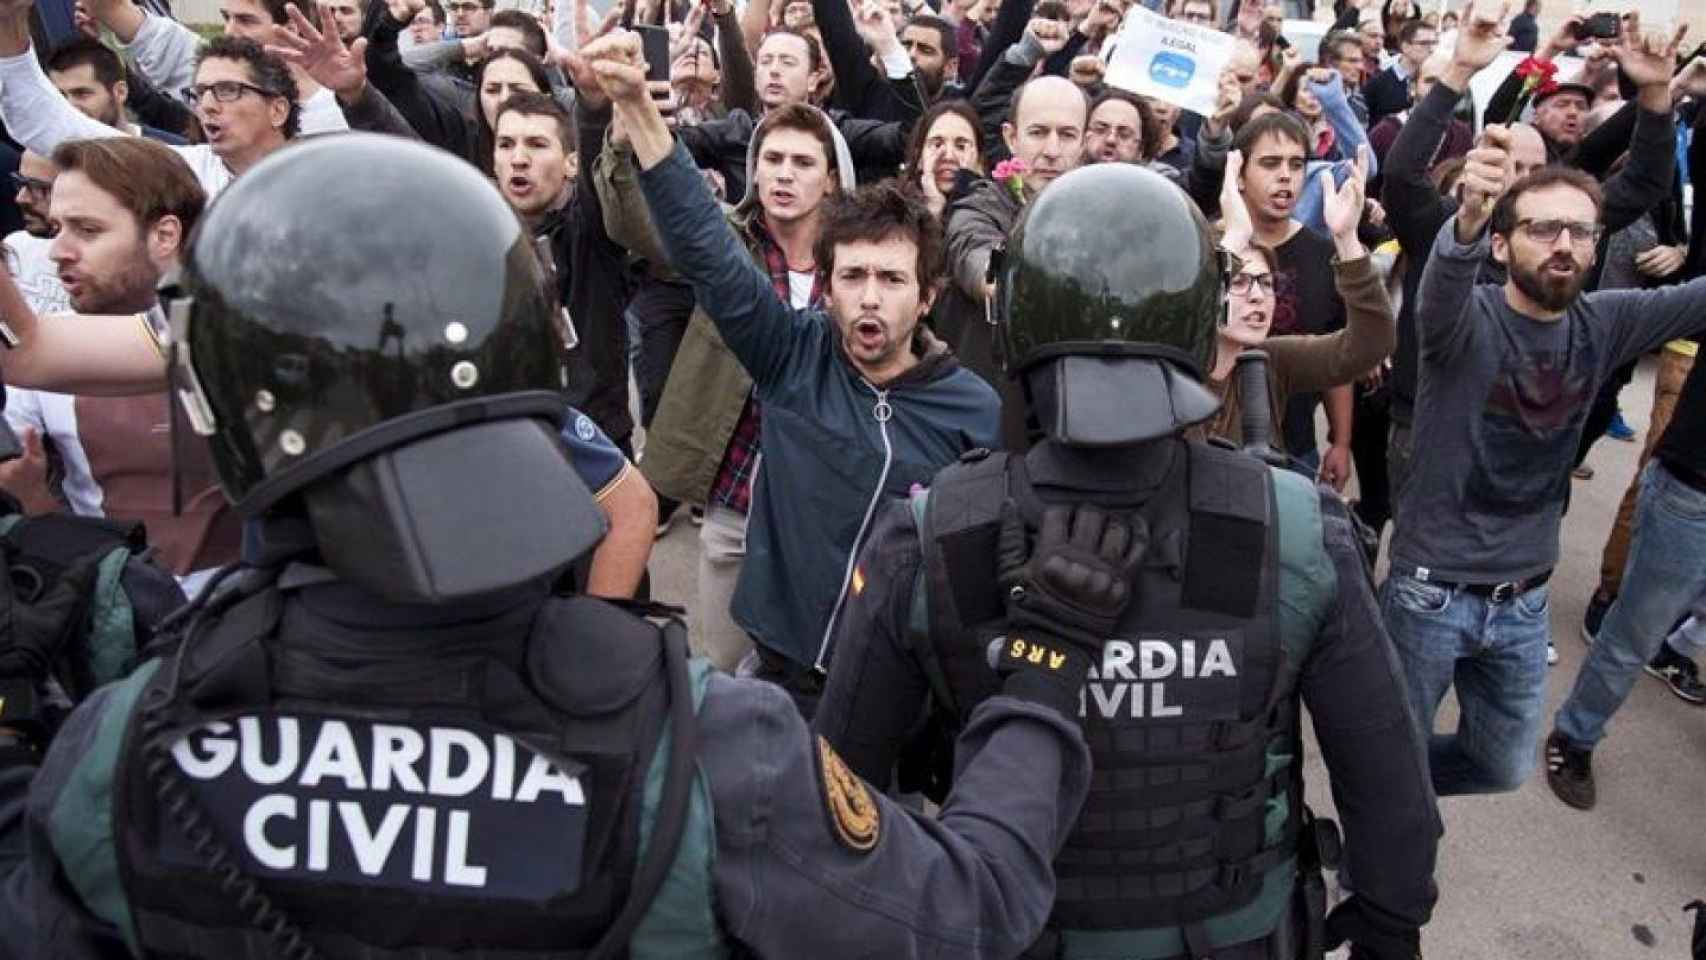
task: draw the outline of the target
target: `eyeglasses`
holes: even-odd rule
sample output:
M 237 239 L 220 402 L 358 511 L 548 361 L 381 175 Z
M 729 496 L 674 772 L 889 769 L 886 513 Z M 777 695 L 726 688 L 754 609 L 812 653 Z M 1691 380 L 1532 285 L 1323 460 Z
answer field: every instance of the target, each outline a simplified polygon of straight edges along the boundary
M 53 185 L 52 181 L 31 177 L 13 171 L 10 175 L 11 182 L 15 190 L 27 191 L 39 197 L 46 197 L 50 195 Z
M 1438 43 L 1437 38 L 1428 40 L 1416 39 L 1409 41 L 1409 45 L 1413 45 L 1419 47 L 1431 49 L 1436 47 Z
M 1271 273 L 1258 274 L 1245 272 L 1240 272 L 1232 276 L 1228 283 L 1228 292 L 1238 296 L 1246 296 L 1250 294 L 1253 287 L 1258 288 L 1264 295 L 1272 296 L 1275 288 L 1274 278 Z
M 1566 229 L 1570 234 L 1572 243 L 1577 246 L 1591 246 L 1596 244 L 1604 229 L 1599 224 L 1591 222 L 1556 219 L 1522 219 L 1516 224 L 1530 239 L 1543 244 L 1553 243 Z
M 483 4 L 472 2 L 455 2 L 442 5 L 447 12 L 459 14 L 471 14 L 483 9 Z
M 1110 137 L 1120 142 L 1130 142 L 1140 140 L 1141 132 L 1129 127 L 1123 128 L 1104 122 L 1098 122 L 1090 125 L 1088 129 L 1089 134 L 1099 137 Z
M 283 95 L 272 90 L 242 81 L 227 80 L 198 84 L 184 88 L 182 92 L 191 103 L 199 103 L 210 91 L 216 102 L 229 103 L 239 100 L 245 92 L 253 92 L 264 97 L 275 97 Z

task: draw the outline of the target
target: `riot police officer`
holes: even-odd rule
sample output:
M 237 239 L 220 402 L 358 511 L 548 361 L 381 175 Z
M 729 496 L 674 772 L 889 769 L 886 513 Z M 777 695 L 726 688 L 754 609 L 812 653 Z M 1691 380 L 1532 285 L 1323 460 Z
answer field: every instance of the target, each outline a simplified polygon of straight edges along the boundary
M 999 693 L 974 711 L 959 742 L 968 792 L 929 826 L 864 785 L 825 741 L 811 737 L 782 690 L 687 662 L 683 632 L 597 599 L 553 594 L 553 577 L 601 536 L 600 516 L 559 443 L 561 339 L 527 235 L 490 185 L 454 157 L 401 141 L 354 135 L 304 144 L 261 163 L 220 198 L 195 237 L 173 308 L 172 379 L 195 429 L 210 445 L 225 489 L 247 520 L 245 562 L 185 611 L 178 646 L 90 696 L 65 724 L 41 765 L 0 708 L 0 952 L 27 956 L 704 957 L 742 948 L 759 956 L 1013 956 L 1038 933 L 1052 899 L 1051 857 L 1088 788 L 1088 750 L 1066 710 L 1100 648 L 1096 626 L 1119 616 L 1136 573 L 1129 529 L 1090 512 L 1068 516 L 1016 574 L 1038 600 L 1013 618 L 1029 645 L 991 673 Z M 0 658 L 16 674 L 33 664 Z
M 1411 960 L 1436 896 L 1432 875 L 1440 826 L 1420 743 L 1345 508 L 1336 497 L 1247 453 L 1185 439 L 1186 430 L 1218 406 L 1203 384 L 1223 306 L 1223 271 L 1235 261 L 1218 253 L 1200 214 L 1180 190 L 1150 172 L 1123 165 L 1099 165 L 1066 174 L 1030 206 L 1010 238 L 997 290 L 1007 370 L 1021 381 L 1035 443 L 1024 455 L 975 454 L 937 474 L 930 489 L 886 510 L 857 565 L 845 628 L 815 726 L 863 777 L 885 784 L 898 765 L 902 786 L 945 790 L 952 735 L 991 691 L 984 658 L 1006 636 L 1006 611 L 1026 590 L 1006 574 L 1026 547 L 1003 513 L 1035 532 L 1059 504 L 1090 504 L 1129 521 L 1145 545 L 1136 596 L 1116 625 L 1076 704 L 1097 768 L 1087 803 L 1056 864 L 1059 887 L 1049 929 L 1029 957 L 1294 958 L 1349 939 L 1355 957 Z M 1316 860 L 1333 858 L 1335 833 L 1303 807 L 1299 700 L 1309 706 L 1347 834 L 1352 894 L 1323 925 L 1324 892 Z

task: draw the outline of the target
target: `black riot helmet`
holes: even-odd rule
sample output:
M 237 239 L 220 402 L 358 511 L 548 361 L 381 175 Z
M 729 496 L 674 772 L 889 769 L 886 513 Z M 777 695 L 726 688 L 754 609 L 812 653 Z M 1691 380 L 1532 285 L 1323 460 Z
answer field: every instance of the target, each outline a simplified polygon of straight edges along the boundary
M 1213 415 L 1219 401 L 1201 384 L 1212 366 L 1218 323 L 1224 311 L 1222 262 L 1203 217 L 1186 194 L 1160 175 L 1130 164 L 1108 163 L 1081 167 L 1057 179 L 1030 204 L 1010 236 L 1000 270 L 996 295 L 1008 373 L 1023 380 L 1030 410 L 1045 434 L 1062 443 L 1085 446 L 1125 445 L 1168 435 Z
M 241 177 L 213 203 L 192 237 L 179 282 L 165 294 L 173 323 L 173 387 L 197 433 L 207 436 L 224 491 L 249 518 L 301 500 L 323 560 L 340 575 L 384 597 L 404 602 L 442 602 L 513 586 L 563 567 L 603 536 L 603 516 L 570 465 L 558 432 L 568 410 L 560 394 L 565 328 L 526 230 L 496 191 L 472 167 L 444 152 L 391 137 L 350 135 L 309 141 L 279 151 Z

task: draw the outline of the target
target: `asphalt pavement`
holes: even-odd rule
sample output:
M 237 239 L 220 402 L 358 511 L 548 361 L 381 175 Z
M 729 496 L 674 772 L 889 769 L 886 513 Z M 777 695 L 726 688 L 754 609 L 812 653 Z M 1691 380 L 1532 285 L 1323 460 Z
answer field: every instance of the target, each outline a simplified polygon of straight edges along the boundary
M 1593 759 L 1600 793 L 1597 809 L 1586 814 L 1566 807 L 1547 789 L 1542 769 L 1518 792 L 1494 796 L 1451 798 L 1440 802 L 1445 827 L 1437 876 L 1441 899 L 1423 939 L 1424 956 L 1458 960 L 1688 960 L 1692 918 L 1681 907 L 1706 892 L 1706 708 L 1685 704 L 1658 681 L 1643 675 Z M 1584 609 L 1597 583 L 1601 551 L 1618 502 L 1633 477 L 1651 405 L 1654 367 L 1649 359 L 1622 395 L 1625 418 L 1640 433 L 1635 443 L 1601 439 L 1588 458 L 1596 473 L 1591 480 L 1574 480 L 1573 506 L 1563 525 L 1560 563 L 1551 582 L 1552 630 L 1561 658 L 1549 675 L 1547 720 L 1568 690 L 1587 649 L 1579 632 Z M 698 551 L 697 531 L 683 515 L 654 549 L 650 570 L 656 598 L 692 606 Z M 1307 783 L 1311 806 L 1330 814 L 1331 804 L 1326 772 L 1312 744 Z M 1444 731 L 1456 723 L 1455 706 L 1449 699 L 1437 725 Z

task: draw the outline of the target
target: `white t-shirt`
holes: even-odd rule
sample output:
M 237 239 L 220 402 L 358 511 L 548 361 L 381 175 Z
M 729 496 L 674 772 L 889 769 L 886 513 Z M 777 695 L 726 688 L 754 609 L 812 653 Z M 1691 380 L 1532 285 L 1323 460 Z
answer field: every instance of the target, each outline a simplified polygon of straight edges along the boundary
M 39 314 L 71 312 L 69 296 L 58 277 L 56 265 L 49 259 L 50 238 L 37 237 L 21 230 L 8 235 L 4 241 L 7 265 L 17 286 L 32 310 Z
M 62 490 L 77 515 L 101 516 L 102 492 L 93 481 L 89 463 L 77 433 L 74 397 L 65 394 L 9 386 L 6 396 L 5 418 L 14 431 L 20 434 L 25 427 L 35 430 L 40 437 L 52 439 L 63 457 L 66 473 Z M 7 259 L 16 283 L 29 306 L 39 315 L 71 311 L 69 296 L 57 277 L 57 269 L 47 255 L 52 240 L 34 236 L 24 231 L 17 231 L 4 239 Z
M 814 272 L 801 272 L 788 270 L 789 301 L 790 306 L 796 309 L 803 309 L 809 304 L 816 277 Z

